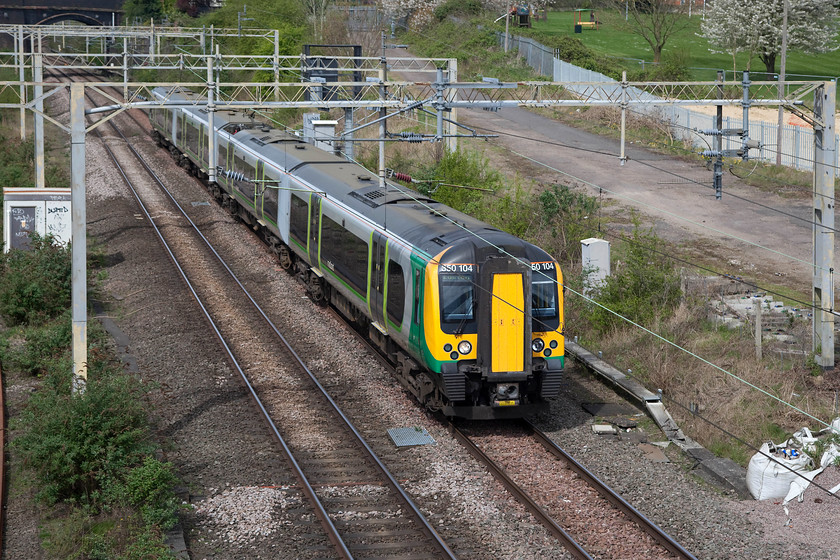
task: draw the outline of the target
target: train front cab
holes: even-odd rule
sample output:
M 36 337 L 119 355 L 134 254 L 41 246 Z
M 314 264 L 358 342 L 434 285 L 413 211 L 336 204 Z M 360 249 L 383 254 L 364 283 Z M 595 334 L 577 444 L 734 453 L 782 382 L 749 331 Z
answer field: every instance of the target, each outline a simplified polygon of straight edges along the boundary
M 532 414 L 547 406 L 546 399 L 557 395 L 563 367 L 562 304 L 558 283 L 563 281 L 555 261 L 523 263 L 517 258 L 497 255 L 478 263 L 464 262 L 463 256 L 444 252 L 428 264 L 426 272 L 424 327 L 426 366 L 439 374 L 440 389 L 444 396 L 443 412 L 448 416 L 478 419 L 515 418 Z

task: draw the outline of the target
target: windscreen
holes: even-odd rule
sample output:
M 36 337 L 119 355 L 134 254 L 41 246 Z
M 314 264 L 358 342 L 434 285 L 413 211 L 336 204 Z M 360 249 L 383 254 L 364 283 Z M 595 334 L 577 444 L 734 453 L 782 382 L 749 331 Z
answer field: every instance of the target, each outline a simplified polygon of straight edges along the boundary
M 447 322 L 471 321 L 474 317 L 474 286 L 472 274 L 446 273 L 440 275 L 440 292 L 442 321 Z
M 558 306 L 557 302 L 558 286 L 556 280 L 556 271 L 554 263 L 548 262 L 544 263 L 532 263 L 531 309 L 531 313 L 534 320 L 533 329 L 535 333 L 553 329 L 557 327 L 558 315 Z

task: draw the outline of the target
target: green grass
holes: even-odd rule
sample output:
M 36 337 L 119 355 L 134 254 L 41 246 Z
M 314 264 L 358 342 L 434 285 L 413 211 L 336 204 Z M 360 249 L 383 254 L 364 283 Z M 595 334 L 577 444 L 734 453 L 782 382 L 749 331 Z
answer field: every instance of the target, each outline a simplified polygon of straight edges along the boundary
M 652 63 L 653 55 L 648 43 L 628 27 L 624 19 L 624 14 L 616 11 L 596 10 L 596 17 L 600 24 L 598 30 L 587 30 L 575 35 L 573 28 L 573 12 L 549 12 L 547 21 L 534 22 L 534 30 L 547 35 L 576 37 L 598 54 L 623 59 L 634 59 L 625 62 L 628 71 L 640 69 L 639 59 Z M 733 66 L 731 55 L 709 52 L 708 42 L 702 37 L 700 27 L 702 19 L 700 14 L 693 14 L 687 27 L 669 39 L 663 50 L 663 58 L 676 57 L 691 69 L 693 80 L 713 80 L 715 69 L 726 69 L 729 73 L 726 79 L 730 79 Z M 786 75 L 789 80 L 802 80 L 840 76 L 840 55 L 836 52 L 812 55 L 789 51 L 786 64 Z M 752 60 L 751 71 L 764 73 L 764 64 L 756 57 Z M 746 69 L 747 56 L 742 54 L 737 59 L 738 72 Z

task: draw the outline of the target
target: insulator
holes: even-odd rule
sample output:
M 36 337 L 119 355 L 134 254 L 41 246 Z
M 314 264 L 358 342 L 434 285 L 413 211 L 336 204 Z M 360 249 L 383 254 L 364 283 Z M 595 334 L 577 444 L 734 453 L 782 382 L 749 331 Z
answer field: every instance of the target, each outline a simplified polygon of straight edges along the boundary
M 399 133 L 399 137 L 411 143 L 419 143 L 423 141 L 423 137 L 420 133 L 406 132 Z
M 721 156 L 722 152 L 714 150 L 706 150 L 700 153 L 704 157 L 714 157 Z
M 219 174 L 223 175 L 228 178 L 234 181 L 247 181 L 246 177 L 245 177 L 244 173 L 232 170 L 224 169 L 220 169 Z
M 411 183 L 412 179 L 410 175 L 404 173 L 398 172 L 394 172 L 393 177 L 398 180 L 405 182 Z
M 722 131 L 717 129 L 700 129 L 696 131 L 702 134 L 714 136 L 722 135 Z

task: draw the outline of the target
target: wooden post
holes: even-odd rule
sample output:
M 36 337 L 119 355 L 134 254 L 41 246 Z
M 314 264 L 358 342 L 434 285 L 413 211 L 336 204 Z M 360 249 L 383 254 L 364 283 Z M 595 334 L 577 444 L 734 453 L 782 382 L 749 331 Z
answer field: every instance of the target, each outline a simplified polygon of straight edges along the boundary
M 754 299 L 755 305 L 755 348 L 757 361 L 762 359 L 762 298 L 760 297 Z

